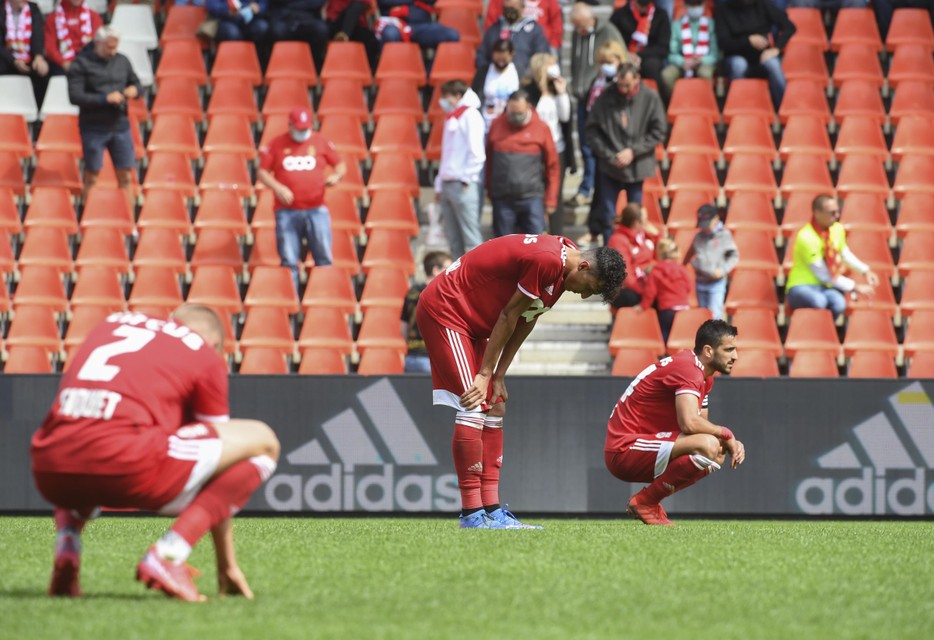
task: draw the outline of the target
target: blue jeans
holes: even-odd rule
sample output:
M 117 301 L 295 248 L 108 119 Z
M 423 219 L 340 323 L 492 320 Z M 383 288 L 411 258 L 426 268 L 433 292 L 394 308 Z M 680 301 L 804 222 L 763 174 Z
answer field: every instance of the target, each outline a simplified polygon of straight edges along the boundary
M 601 201 L 599 205 L 601 214 L 598 218 L 598 225 L 602 228 L 603 242 L 604 246 L 613 233 L 617 203 L 620 192 L 626 190 L 628 203 L 642 203 L 643 197 L 643 181 L 625 183 L 615 179 L 603 172 L 598 170 L 597 178 L 599 182 L 598 195 Z
M 589 196 L 593 195 L 596 167 L 596 160 L 591 149 L 586 142 L 585 129 L 588 112 L 586 108 L 587 97 L 583 97 L 578 103 L 577 114 L 578 137 L 583 166 L 583 176 L 578 191 L 582 195 Z
M 787 290 L 786 301 L 790 309 L 806 308 L 829 309 L 832 313 L 835 320 L 846 311 L 846 296 L 839 290 L 821 285 L 797 285 Z
M 301 243 L 303 236 L 317 266 L 329 266 L 332 262 L 332 241 L 331 218 L 326 206 L 307 209 L 288 209 L 280 208 L 275 211 L 277 244 L 281 265 L 291 269 L 296 294 L 299 290 L 298 264 L 301 256 Z
M 482 238 L 480 226 L 480 210 L 481 194 L 480 185 L 476 183 L 469 184 L 465 187 L 458 181 L 443 181 L 440 197 L 440 204 L 443 222 L 452 257 L 456 259 L 482 243 Z
M 136 165 L 136 159 L 132 136 L 129 123 L 114 130 L 101 130 L 86 128 L 81 130 L 80 133 L 85 170 L 96 175 L 102 170 L 104 150 L 109 150 L 115 169 L 133 169 Z
M 714 319 L 724 319 L 724 306 L 727 284 L 726 277 L 719 280 L 711 282 L 696 282 L 695 289 L 699 307 L 710 309 Z
M 217 25 L 217 32 L 215 38 L 216 42 L 233 41 L 251 41 L 258 46 L 265 43 L 270 30 L 270 23 L 264 18 L 255 17 L 247 24 L 240 15 L 220 18 Z
M 431 371 L 429 357 L 426 355 L 405 355 L 405 373 L 430 373 Z
M 411 32 L 411 41 L 417 43 L 423 48 L 435 48 L 440 44 L 446 42 L 459 42 L 460 34 L 454 29 L 441 24 L 432 22 L 433 23 L 410 24 Z M 382 30 L 382 42 L 399 42 L 403 41 L 402 35 L 396 26 L 387 26 Z
M 769 84 L 769 88 L 774 107 L 778 111 L 782 101 L 786 86 L 786 81 L 781 65 L 780 56 L 775 56 L 763 64 L 755 64 L 755 68 L 764 71 Z M 750 69 L 749 61 L 742 56 L 726 56 L 725 61 L 728 76 L 730 80 L 746 78 Z
M 496 199 L 492 201 L 493 217 L 493 228 L 494 238 L 515 233 L 532 234 L 542 234 L 545 229 L 545 213 L 544 200 L 540 197 L 518 200 L 510 200 Z

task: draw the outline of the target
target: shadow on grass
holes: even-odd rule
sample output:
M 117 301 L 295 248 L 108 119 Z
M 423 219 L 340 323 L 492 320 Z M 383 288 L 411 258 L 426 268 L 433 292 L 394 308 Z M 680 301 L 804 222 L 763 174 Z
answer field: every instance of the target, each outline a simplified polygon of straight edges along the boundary
M 156 599 L 155 594 L 143 593 L 136 594 L 112 592 L 96 592 L 84 593 L 81 597 L 75 598 L 49 596 L 47 592 L 43 590 L 12 589 L 6 590 L 0 589 L 0 598 L 7 598 L 17 600 L 32 600 L 59 601 L 64 602 L 73 601 L 77 602 L 86 601 L 104 601 L 108 600 L 121 601 L 140 601 L 152 599 Z

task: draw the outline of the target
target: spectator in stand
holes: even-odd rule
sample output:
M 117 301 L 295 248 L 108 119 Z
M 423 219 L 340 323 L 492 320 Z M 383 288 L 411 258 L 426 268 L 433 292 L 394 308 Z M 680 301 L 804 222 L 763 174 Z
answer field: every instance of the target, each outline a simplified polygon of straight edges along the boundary
M 685 13 L 673 26 L 670 42 L 669 63 L 662 71 L 662 81 L 666 94 L 670 97 L 677 79 L 696 77 L 713 80 L 719 56 L 713 19 L 704 15 L 704 0 L 685 0 Z
M 291 270 L 296 293 L 300 293 L 298 265 L 300 259 L 302 238 L 306 241 L 316 266 L 326 266 L 332 263 L 332 235 L 330 214 L 324 203 L 325 187 L 337 184 L 346 173 L 346 166 L 337 153 L 332 143 L 319 134 L 312 131 L 312 115 L 309 109 L 297 106 L 289 115 L 289 131 L 271 140 L 268 146 L 260 149 L 260 165 L 257 175 L 259 181 L 274 192 L 275 198 L 276 235 L 281 264 Z M 334 172 L 325 176 L 325 165 L 334 167 Z
M 812 220 L 797 232 L 793 248 L 793 264 L 786 281 L 786 301 L 790 309 L 805 308 L 829 309 L 836 320 L 846 311 L 847 296 L 854 300 L 861 296 L 871 297 L 879 281 L 878 276 L 847 247 L 845 230 L 839 221 L 840 207 L 836 199 L 830 195 L 819 195 L 812 201 Z M 864 276 L 866 283 L 861 285 L 843 273 L 845 267 Z
M 617 28 L 627 44 L 631 62 L 638 68 L 642 77 L 653 80 L 662 92 L 662 96 L 666 102 L 669 96 L 665 93 L 661 80 L 661 71 L 667 63 L 671 36 L 671 21 L 668 14 L 663 10 L 659 11 L 653 0 L 630 0 L 628 4 L 616 10 L 610 19 Z
M 618 226 L 607 243 L 608 247 L 618 250 L 629 267 L 623 286 L 616 298 L 612 303 L 612 307 L 631 307 L 639 304 L 645 291 L 646 279 L 654 261 L 655 248 L 659 238 L 659 230 L 647 220 L 646 212 L 638 203 L 628 203 L 617 220 Z
M 642 203 L 642 182 L 656 173 L 655 147 L 665 140 L 667 125 L 664 108 L 658 94 L 642 84 L 638 69 L 629 62 L 621 65 L 615 79 L 615 88 L 609 88 L 598 97 L 591 110 L 585 130 L 586 137 L 598 161 L 599 194 L 602 218 L 604 244 L 612 234 L 612 227 L 620 191 L 626 191 L 628 203 Z
M 485 124 L 485 131 L 489 131 L 490 125 L 505 109 L 507 100 L 520 86 L 519 75 L 513 62 L 514 50 L 512 42 L 508 39 L 500 39 L 493 45 L 490 64 L 486 67 L 478 70 L 473 82 L 473 90 L 481 97 L 482 105 L 482 113 Z
M 669 238 L 659 240 L 656 252 L 656 260 L 648 274 L 645 285 L 645 291 L 637 310 L 643 311 L 655 306 L 657 310 L 663 341 L 667 343 L 675 315 L 678 311 L 690 308 L 691 280 L 686 267 L 682 264 L 680 252 L 675 241 Z
M 596 162 L 584 132 L 590 101 L 589 96 L 595 80 L 605 74 L 600 72 L 602 62 L 597 56 L 609 42 L 618 42 L 623 55 L 617 64 L 627 61 L 625 51 L 622 47 L 623 39 L 611 22 L 598 22 L 593 14 L 592 8 L 587 3 L 579 2 L 573 5 L 570 15 L 573 31 L 571 45 L 571 93 L 576 101 L 578 138 L 583 164 L 583 176 L 577 192 L 566 204 L 571 207 L 583 206 L 590 203 L 593 196 L 596 166 Z
M 445 232 L 454 260 L 482 243 L 480 228 L 481 179 L 486 157 L 484 145 L 485 131 L 483 118 L 479 111 L 480 100 L 476 93 L 462 80 L 450 80 L 441 85 L 440 105 L 447 115 L 443 123 L 441 158 L 434 185 L 437 199 L 440 205 Z
M 83 181 L 85 198 L 96 182 L 103 165 L 104 150 L 107 149 L 113 162 L 119 187 L 125 190 L 127 200 L 132 210 L 133 194 L 133 174 L 136 162 L 135 151 L 127 111 L 127 101 L 139 97 L 141 90 L 140 82 L 127 57 L 118 52 L 120 34 L 115 26 L 102 26 L 95 32 L 93 47 L 84 49 L 70 64 L 67 76 L 70 102 L 79 107 L 78 121 L 82 144 L 84 167 Z
M 323 0 L 269 0 L 269 18 L 271 35 L 273 43 L 281 41 L 296 41 L 309 43 L 315 66 L 318 72 L 322 71 L 330 33 L 328 27 L 322 17 Z
M 452 261 L 451 255 L 442 251 L 427 252 L 423 259 L 423 267 L 426 278 L 425 283 L 413 285 L 407 293 L 404 303 L 401 316 L 401 333 L 407 344 L 407 353 L 405 359 L 405 373 L 431 373 L 430 361 L 423 337 L 416 321 L 416 311 L 421 293 L 435 278 L 451 265 Z
M 519 90 L 509 97 L 505 112 L 492 123 L 487 142 L 486 180 L 493 209 L 493 231 L 495 237 L 517 233 L 538 235 L 544 232 L 547 218 L 554 214 L 557 205 L 560 164 L 550 130 L 531 106 L 527 92 Z
M 415 42 L 423 49 L 433 49 L 444 42 L 458 42 L 461 36 L 457 30 L 434 21 L 435 9 L 435 0 L 378 0 L 378 6 L 382 15 L 377 30 L 377 34 L 383 42 Z
M 780 58 L 781 52 L 795 31 L 795 27 L 783 10 L 775 6 L 771 0 L 727 0 L 717 7 L 715 15 L 715 28 L 717 40 L 724 56 L 726 69 L 730 80 L 745 78 L 752 74 L 766 74 L 774 107 L 777 111 L 784 95 L 786 84 Z M 773 36 L 773 30 L 777 31 L 777 36 Z
M 50 67 L 45 57 L 45 36 L 43 16 L 37 4 L 23 0 L 7 0 L 0 7 L 0 18 L 5 26 L 5 37 L 0 48 L 0 75 L 25 75 L 30 77 L 37 106 L 41 107 L 48 84 Z
M 563 37 L 563 14 L 558 0 L 526 0 L 522 15 L 535 21 L 542 26 L 553 55 L 558 56 L 561 49 Z M 489 29 L 503 15 L 503 0 L 489 0 L 483 26 L 484 30 Z
M 566 168 L 575 164 L 571 127 L 571 109 L 567 80 L 562 77 L 560 67 L 555 56 L 549 53 L 534 54 L 530 62 L 529 76 L 524 86 L 530 101 L 539 117 L 549 128 L 559 158 L 558 197 L 555 211 L 549 218 L 549 233 L 553 235 L 563 235 L 564 229 L 562 193 Z
M 326 17 L 332 39 L 339 42 L 348 41 L 360 42 L 364 45 L 371 70 L 374 74 L 379 63 L 380 45 L 371 25 L 371 18 L 377 11 L 373 0 L 327 0 L 325 9 Z
M 62 0 L 45 20 L 45 31 L 46 51 L 50 67 L 50 75 L 65 75 L 78 53 L 92 41 L 95 33 L 103 24 L 101 16 L 89 8 L 84 0 Z
M 263 65 L 268 60 L 271 43 L 270 23 L 267 18 L 267 11 L 269 0 L 254 0 L 250 2 L 244 2 L 240 0 L 207 0 L 208 13 L 218 21 L 215 39 L 218 43 L 229 41 L 249 41 L 254 43 L 260 60 Z
M 526 74 L 531 56 L 537 53 L 550 51 L 550 47 L 543 28 L 533 19 L 522 15 L 525 0 L 503 0 L 503 15 L 487 29 L 480 45 L 477 50 L 475 65 L 477 70 L 484 69 L 489 65 L 495 43 L 502 39 L 509 39 L 514 47 L 514 63 L 520 77 Z
M 707 203 L 698 209 L 697 228 L 699 229 L 685 257 L 685 263 L 690 263 L 695 271 L 695 289 L 699 307 L 710 309 L 714 319 L 725 319 L 724 308 L 728 277 L 739 262 L 739 253 L 731 233 L 720 220 L 717 208 Z

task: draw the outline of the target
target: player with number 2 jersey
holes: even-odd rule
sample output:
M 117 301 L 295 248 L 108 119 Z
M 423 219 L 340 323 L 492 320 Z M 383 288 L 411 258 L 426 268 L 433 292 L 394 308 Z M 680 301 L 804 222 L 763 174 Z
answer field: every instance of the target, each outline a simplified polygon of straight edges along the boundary
M 431 362 L 434 404 L 443 404 L 456 409 L 453 451 L 462 502 L 461 526 L 465 528 L 501 528 L 522 526 L 499 502 L 498 489 L 503 447 L 503 418 L 508 397 L 504 382 L 505 373 L 539 317 L 553 306 L 565 290 L 587 297 L 600 293 L 606 302 L 613 299 L 625 277 L 625 263 L 617 250 L 603 247 L 581 251 L 568 239 L 558 236 L 516 234 L 493 239 L 464 254 L 428 285 L 420 297 L 416 316 Z

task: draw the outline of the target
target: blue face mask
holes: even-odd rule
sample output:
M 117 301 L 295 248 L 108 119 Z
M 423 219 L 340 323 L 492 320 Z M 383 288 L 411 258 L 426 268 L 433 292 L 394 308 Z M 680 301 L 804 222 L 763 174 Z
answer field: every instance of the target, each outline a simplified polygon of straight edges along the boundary
M 605 63 L 601 65 L 601 72 L 605 77 L 610 78 L 615 77 L 618 71 L 618 65 L 613 64 L 609 63 Z
M 445 113 L 449 113 L 454 110 L 454 104 L 447 98 L 443 97 L 439 99 L 438 103 L 441 108 Z

